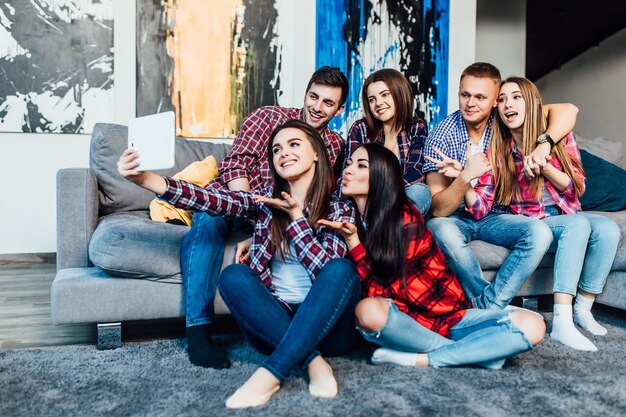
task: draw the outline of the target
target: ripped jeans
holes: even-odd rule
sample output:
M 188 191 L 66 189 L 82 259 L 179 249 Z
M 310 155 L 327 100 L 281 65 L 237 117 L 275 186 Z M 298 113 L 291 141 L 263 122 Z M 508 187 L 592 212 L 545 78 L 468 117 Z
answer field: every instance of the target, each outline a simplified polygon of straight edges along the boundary
M 509 311 L 493 309 L 468 309 L 462 319 L 451 328 L 449 339 L 424 327 L 412 318 L 399 310 L 391 300 L 387 300 L 390 305 L 387 321 L 384 327 L 378 332 L 366 332 L 357 327 L 366 340 L 386 348 L 404 352 L 427 353 L 430 365 L 434 367 L 442 367 L 474 364 L 491 369 L 501 369 L 507 358 L 532 349 L 532 345 L 528 341 L 525 336 L 510 320 Z

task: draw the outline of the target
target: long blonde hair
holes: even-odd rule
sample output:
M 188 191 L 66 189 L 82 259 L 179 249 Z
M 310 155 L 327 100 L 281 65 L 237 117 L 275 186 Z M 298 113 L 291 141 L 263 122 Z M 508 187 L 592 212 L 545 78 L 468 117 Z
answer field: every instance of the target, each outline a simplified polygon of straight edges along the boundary
M 511 146 L 512 135 L 510 130 L 501 119 L 499 112 L 496 112 L 496 122 L 493 127 L 493 132 L 489 154 L 496 191 L 496 201 L 504 205 L 509 205 L 514 201 L 521 201 L 521 191 L 514 164 L 513 153 Z M 509 77 L 501 83 L 501 87 L 508 82 L 517 84 L 525 103 L 525 118 L 522 128 L 522 144 L 521 151 L 523 155 L 528 155 L 533 152 L 536 146 L 537 137 L 546 131 L 546 121 L 543 111 L 543 106 L 540 94 L 536 86 L 526 78 L 518 77 Z M 562 140 L 556 145 L 552 151 L 553 156 L 559 160 L 565 173 L 572 179 L 577 198 L 581 195 L 584 189 L 584 182 L 573 173 L 575 169 L 582 171 L 583 169 L 580 161 L 571 157 L 564 149 L 564 141 Z M 530 186 L 536 199 L 540 200 L 544 183 L 544 177 L 540 175 L 530 181 Z

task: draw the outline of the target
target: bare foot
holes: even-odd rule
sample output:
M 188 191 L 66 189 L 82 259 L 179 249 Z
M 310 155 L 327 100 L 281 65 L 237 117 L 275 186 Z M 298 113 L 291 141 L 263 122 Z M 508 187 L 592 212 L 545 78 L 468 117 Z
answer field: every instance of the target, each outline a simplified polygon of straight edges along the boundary
M 280 389 L 280 382 L 270 372 L 264 368 L 258 368 L 249 379 L 226 400 L 226 407 L 231 409 L 255 407 L 263 405 L 268 402 L 272 395 Z
M 320 356 L 317 356 L 308 366 L 307 371 L 310 379 L 309 388 L 310 395 L 317 397 L 330 398 L 336 397 L 338 393 L 338 387 L 331 368 L 327 361 Z

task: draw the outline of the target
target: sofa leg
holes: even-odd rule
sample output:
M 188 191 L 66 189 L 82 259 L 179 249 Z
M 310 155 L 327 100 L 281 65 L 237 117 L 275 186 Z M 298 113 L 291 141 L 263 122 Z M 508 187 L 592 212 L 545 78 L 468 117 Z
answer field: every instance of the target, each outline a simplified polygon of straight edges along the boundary
M 120 348 L 122 344 L 121 333 L 121 322 L 117 322 L 115 323 L 107 323 L 97 324 L 97 348 L 100 350 L 104 350 L 115 349 Z
M 542 311 L 552 311 L 554 303 L 554 296 L 551 294 L 547 295 L 541 295 L 537 297 L 537 310 Z

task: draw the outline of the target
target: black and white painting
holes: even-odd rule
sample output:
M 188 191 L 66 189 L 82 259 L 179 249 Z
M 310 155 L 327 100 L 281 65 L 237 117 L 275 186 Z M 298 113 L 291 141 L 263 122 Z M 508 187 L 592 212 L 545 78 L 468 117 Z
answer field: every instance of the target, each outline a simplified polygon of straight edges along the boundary
M 13 0 L 9 2 L 0 2 L 0 131 L 9 132 L 72 133 L 90 133 L 95 122 L 108 121 L 113 118 L 113 88 L 114 78 L 113 55 L 113 0 Z

